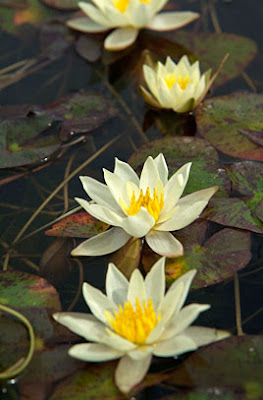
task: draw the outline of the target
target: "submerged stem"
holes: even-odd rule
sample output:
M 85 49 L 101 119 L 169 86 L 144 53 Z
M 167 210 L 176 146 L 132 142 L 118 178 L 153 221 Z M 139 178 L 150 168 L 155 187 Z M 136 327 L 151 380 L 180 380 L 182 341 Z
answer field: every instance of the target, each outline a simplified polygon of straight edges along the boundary
M 241 307 L 240 301 L 240 297 L 239 280 L 237 272 L 235 272 L 234 275 L 234 286 L 235 304 L 236 321 L 236 325 L 237 331 L 238 336 L 243 336 L 244 334 L 242 327 Z

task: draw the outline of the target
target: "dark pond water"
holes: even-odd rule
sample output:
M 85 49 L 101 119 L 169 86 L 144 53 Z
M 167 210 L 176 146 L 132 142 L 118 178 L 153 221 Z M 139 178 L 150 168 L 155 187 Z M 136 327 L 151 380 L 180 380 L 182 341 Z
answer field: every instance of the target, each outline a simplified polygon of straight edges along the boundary
M 193 158 L 198 167 L 188 188 L 189 192 L 216 184 L 229 185 L 228 193 L 223 187 L 216 201 L 230 197 L 244 203 L 224 208 L 224 215 L 205 217 L 212 221 L 206 233 L 193 230 L 192 235 L 205 237 L 198 245 L 204 251 L 206 240 L 226 229 L 231 230 L 230 236 L 219 238 L 205 261 L 189 251 L 184 261 L 186 269 L 195 268 L 208 275 L 189 295 L 186 302 L 209 303 L 211 308 L 199 317 L 195 324 L 229 330 L 232 334 L 237 335 L 236 315 L 240 297 L 243 332 L 249 336 L 241 337 L 228 348 L 215 348 L 207 358 L 200 357 L 186 365 L 187 355 L 177 359 L 154 359 L 148 380 L 129 397 L 139 399 L 191 399 L 202 400 L 263 399 L 263 388 L 260 373 L 263 369 L 263 319 L 262 288 L 263 281 L 262 202 L 263 195 L 262 154 L 263 67 L 262 36 L 263 5 L 261 1 L 231 0 L 190 0 L 170 1 L 166 7 L 170 10 L 192 10 L 200 13 L 201 17 L 182 31 L 159 33 L 142 31 L 136 43 L 130 48 L 118 53 L 109 53 L 102 49 L 103 35 L 82 35 L 67 31 L 64 24 L 74 11 L 58 11 L 37 0 L 11 2 L 0 1 L 0 220 L 0 248 L 1 264 L 0 303 L 13 307 L 28 317 L 36 331 L 37 345 L 33 364 L 18 378 L 1 384 L 0 399 L 120 399 L 125 398 L 115 390 L 112 381 L 114 365 L 85 367 L 67 357 L 68 345 L 79 340 L 51 322 L 51 313 L 60 309 L 86 312 L 87 308 L 79 290 L 84 280 L 104 291 L 104 275 L 111 256 L 80 258 L 77 262 L 69 258 L 70 251 L 82 240 L 73 238 L 59 239 L 44 234 L 58 217 L 78 206 L 73 197 L 85 197 L 78 175 L 86 175 L 103 181 L 102 167 L 113 171 L 115 157 L 127 161 L 136 152 L 140 154 L 142 146 L 148 146 L 143 155 L 162 150 L 172 170 Z M 214 73 L 226 53 L 231 53 L 221 73 L 207 95 L 204 109 L 191 114 L 176 114 L 170 111 L 156 110 L 146 105 L 138 90 L 143 81 L 141 67 L 146 58 L 145 49 L 149 49 L 154 60 L 164 60 L 169 54 L 176 62 L 185 52 L 193 61 L 199 57 L 202 72 L 211 67 Z M 26 330 L 15 321 L 0 314 L 0 368 L 4 370 L 26 354 L 28 343 Z M 218 133 L 211 130 L 213 117 L 206 121 L 205 107 L 216 108 L 215 97 L 234 94 L 236 98 L 223 97 L 224 109 L 218 112 L 219 125 L 226 127 Z M 28 224 L 29 219 L 61 183 L 93 154 L 93 159 L 51 198 Z M 233 162 L 251 160 L 241 185 L 236 184 L 238 172 L 233 178 Z M 69 100 L 80 90 L 83 97 L 75 97 L 75 103 L 84 102 L 83 110 L 76 107 L 76 117 L 67 124 Z M 172 373 L 185 364 L 187 379 L 172 375 L 165 381 L 159 372 Z M 40 150 L 37 154 L 27 153 L 20 158 L 20 148 Z M 26 274 L 35 275 L 31 296 L 27 297 L 30 276 Z M 52 103 L 67 96 L 62 111 Z M 184 141 L 185 136 L 190 137 L 194 150 L 188 149 Z M 133 157 L 133 164 L 140 172 L 141 161 Z M 9 136 L 5 136 L 7 120 L 12 124 Z M 26 132 L 33 118 L 37 119 L 36 126 Z M 233 272 L 238 270 L 238 278 L 234 287 Z M 247 355 L 250 350 L 256 353 L 252 361 Z M 39 276 L 43 277 L 58 290 L 48 286 Z M 195 140 L 211 142 L 199 146 Z M 233 110 L 240 109 L 240 121 Z M 143 256 L 146 268 L 148 255 Z M 137 252 L 133 257 L 139 261 Z

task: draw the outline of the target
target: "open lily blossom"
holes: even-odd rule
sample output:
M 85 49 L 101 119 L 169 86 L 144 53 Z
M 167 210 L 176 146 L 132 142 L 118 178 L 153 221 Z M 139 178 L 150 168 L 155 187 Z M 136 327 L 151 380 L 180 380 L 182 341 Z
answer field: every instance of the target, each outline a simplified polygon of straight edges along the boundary
M 65 312 L 53 314 L 56 320 L 91 343 L 81 343 L 70 348 L 69 352 L 71 356 L 85 361 L 98 362 L 121 358 L 115 372 L 115 382 L 119 389 L 125 393 L 142 380 L 146 374 L 151 363 L 152 355 L 163 357 L 177 356 L 187 352 L 195 350 L 199 347 L 229 337 L 229 332 L 204 327 L 190 326 L 200 313 L 211 307 L 206 304 L 191 304 L 182 308 L 188 293 L 191 283 L 196 271 L 192 270 L 185 274 L 175 281 L 165 295 L 165 274 L 164 270 L 165 258 L 161 258 L 154 265 L 144 280 L 138 268 L 133 272 L 129 283 L 121 272 L 111 263 L 108 268 L 106 279 L 106 295 L 86 282 L 83 286 L 83 294 L 86 302 L 93 314 L 70 312 Z
M 172 109 L 176 112 L 187 112 L 193 110 L 197 105 L 208 85 L 211 71 L 209 70 L 201 76 L 199 65 L 199 61 L 197 61 L 191 65 L 186 55 L 184 55 L 177 64 L 173 62 L 171 58 L 167 57 L 165 64 L 158 62 L 155 69 L 154 69 L 147 65 L 143 65 L 143 69 L 144 77 L 150 91 L 150 92 L 141 86 L 141 92 L 145 100 L 151 105 L 158 108 Z
M 93 4 L 82 2 L 77 3 L 81 9 L 87 16 L 78 18 L 68 21 L 67 25 L 71 28 L 83 32 L 104 32 L 116 27 L 105 39 L 104 46 L 107 50 L 116 51 L 121 50 L 133 44 L 135 41 L 141 28 L 146 28 L 158 31 L 164 31 L 177 29 L 186 25 L 199 17 L 198 13 L 188 11 L 184 12 L 165 12 L 157 14 L 164 6 L 168 0 L 92 0 Z
M 92 216 L 112 226 L 112 228 L 85 241 L 72 251 L 72 256 L 97 256 L 111 253 L 119 249 L 127 243 L 131 237 L 140 238 L 144 237 L 150 248 L 156 253 L 169 257 L 177 257 L 183 255 L 183 245 L 169 232 L 181 229 L 192 223 L 201 213 L 206 206 L 209 200 L 218 189 L 218 187 L 211 187 L 190 194 L 181 198 L 189 176 L 191 166 L 190 162 L 184 165 L 168 179 L 168 168 L 163 154 L 159 154 L 154 160 L 150 155 L 144 164 L 140 178 L 128 163 L 123 162 L 116 158 L 114 172 L 104 169 L 104 177 L 106 185 L 101 183 L 90 177 L 84 176 L 80 177 L 84 189 L 93 201 L 89 202 L 80 198 L 76 198 L 77 202 Z

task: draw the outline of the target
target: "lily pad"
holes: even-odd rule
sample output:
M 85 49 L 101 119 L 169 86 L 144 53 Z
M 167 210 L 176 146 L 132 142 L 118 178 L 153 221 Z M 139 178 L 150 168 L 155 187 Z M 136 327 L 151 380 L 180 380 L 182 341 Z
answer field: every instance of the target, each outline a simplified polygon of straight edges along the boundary
M 170 284 L 179 277 L 191 269 L 195 268 L 197 272 L 191 287 L 195 289 L 218 283 L 233 276 L 234 272 L 244 268 L 250 260 L 251 256 L 250 249 L 251 241 L 249 232 L 227 228 L 216 233 L 205 241 L 208 225 L 207 221 L 200 221 L 200 220 L 175 233 L 176 238 L 178 238 L 183 245 L 184 249 L 184 255 L 180 257 L 167 259 L 165 268 L 167 284 Z M 148 250 L 143 256 L 142 263 L 147 272 L 156 260 L 157 256 Z
M 64 218 L 57 223 L 49 230 L 45 232 L 46 235 L 51 236 L 66 237 L 70 237 L 89 238 L 98 234 L 99 233 L 103 232 L 107 229 L 109 225 L 98 220 L 86 212 L 79 212 L 81 213 L 76 213 Z
M 45 57 L 47 57 L 52 60 L 55 60 L 63 56 L 65 52 L 69 47 L 73 41 L 73 37 L 69 35 L 67 27 L 63 22 L 57 19 L 53 19 L 45 23 L 41 27 L 40 34 L 40 38 L 41 54 Z
M 169 384 L 186 387 L 218 387 L 220 383 L 220 390 L 228 388 L 239 394 L 247 395 L 247 399 L 259 399 L 263 392 L 262 372 L 263 366 L 263 336 L 251 336 L 247 335 L 240 337 L 233 337 L 198 350 L 188 357 L 171 375 L 168 381 Z
M 58 138 L 54 133 L 57 128 L 56 126 L 52 127 L 53 118 L 48 115 L 34 115 L 30 116 L 2 121 L 0 124 L 0 168 L 7 168 L 31 164 L 38 162 L 49 156 L 59 149 L 60 145 L 60 142 Z
M 141 239 L 133 238 L 127 242 L 125 245 L 113 254 L 110 259 L 110 262 L 114 263 L 123 274 L 129 279 L 130 279 L 132 273 L 139 265 L 141 256 L 142 244 Z
M 78 0 L 42 0 L 45 4 L 53 8 L 55 8 L 61 10 L 71 10 L 78 9 Z
M 170 177 L 180 166 L 192 160 L 193 164 L 191 170 L 190 175 L 184 194 L 190 193 L 209 187 L 217 185 L 219 189 L 215 196 L 228 196 L 230 189 L 230 181 L 223 167 L 218 161 L 218 155 L 214 148 L 205 141 L 201 139 L 192 137 L 168 137 L 163 139 L 155 140 L 143 146 L 132 155 L 129 161 L 135 169 L 140 170 L 142 165 L 148 156 L 156 156 L 160 153 L 164 153 L 169 170 Z
M 212 98 L 205 101 L 196 112 L 196 117 L 198 132 L 207 140 L 220 151 L 233 157 L 242 158 L 252 160 L 263 161 L 263 147 L 257 142 L 256 144 L 254 136 L 249 136 L 248 132 L 254 135 L 261 131 L 262 136 L 263 122 L 263 94 L 235 93 L 228 95 Z

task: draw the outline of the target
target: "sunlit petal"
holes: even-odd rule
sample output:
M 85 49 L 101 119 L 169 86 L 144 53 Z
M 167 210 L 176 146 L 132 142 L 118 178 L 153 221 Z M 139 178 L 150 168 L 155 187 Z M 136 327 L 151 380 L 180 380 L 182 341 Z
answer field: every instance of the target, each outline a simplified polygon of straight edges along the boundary
M 107 31 L 109 29 L 107 26 L 99 24 L 87 17 L 78 17 L 80 18 L 75 18 L 71 20 L 67 21 L 67 26 L 72 29 L 85 33 L 94 33 Z
M 112 51 L 118 51 L 126 48 L 134 43 L 137 37 L 139 32 L 138 29 L 130 27 L 131 28 L 127 27 L 128 28 L 120 28 L 116 29 L 108 35 L 104 42 L 104 46 L 107 50 Z
M 78 344 L 71 347 L 69 351 L 69 355 L 80 360 L 87 361 L 96 362 L 113 360 L 122 357 L 123 353 L 120 351 L 115 350 L 103 344 L 93 343 L 84 343 L 82 344 Z
M 183 247 L 181 243 L 169 232 L 164 232 L 152 230 L 147 234 L 145 238 L 147 243 L 152 250 L 158 254 L 168 257 L 177 257 L 182 255 L 183 253 Z
M 135 360 L 127 356 L 123 357 L 119 362 L 117 368 L 115 372 L 115 381 L 118 388 L 124 393 L 130 392 L 130 389 L 140 382 L 146 374 L 149 368 L 151 361 L 152 355 L 146 354 L 145 358 L 139 360 Z
M 192 326 L 194 327 L 189 327 L 184 331 L 184 335 L 190 338 L 195 342 L 198 347 L 228 338 L 228 337 L 232 335 L 228 332 L 223 330 L 219 330 L 212 328 L 201 327 L 197 326 Z
M 153 354 L 156 356 L 162 357 L 166 357 L 177 356 L 186 352 L 192 351 L 197 349 L 198 347 L 193 339 L 189 337 L 182 334 L 183 335 L 178 335 L 171 338 L 167 340 L 159 342 L 155 347 L 154 350 Z
M 108 267 L 106 278 L 106 291 L 107 295 L 116 305 L 121 304 L 122 304 L 126 301 L 128 290 L 129 283 L 127 279 L 119 270 L 113 263 L 110 263 Z
M 157 31 L 165 31 L 174 30 L 182 27 L 188 24 L 198 18 L 199 18 L 199 14 L 194 12 L 187 12 L 181 11 L 183 12 L 164 12 L 156 15 L 151 22 L 147 27 L 150 29 Z
M 156 262 L 147 275 L 145 279 L 145 285 L 146 297 L 147 299 L 152 298 L 153 300 L 153 305 L 156 311 L 158 309 L 159 305 L 163 299 L 165 291 L 165 275 L 164 271 L 165 263 L 165 257 L 162 257 Z

